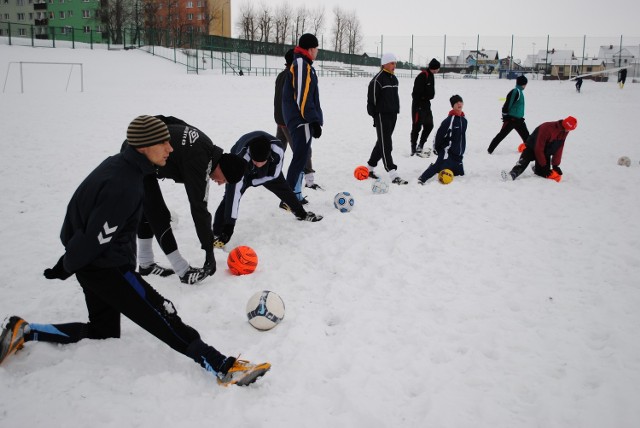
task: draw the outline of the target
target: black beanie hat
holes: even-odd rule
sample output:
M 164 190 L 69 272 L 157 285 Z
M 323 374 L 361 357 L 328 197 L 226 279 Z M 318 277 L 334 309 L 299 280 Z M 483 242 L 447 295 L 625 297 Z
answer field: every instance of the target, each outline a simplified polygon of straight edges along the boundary
M 289 66 L 292 64 L 293 60 L 294 53 L 293 49 L 289 49 L 285 54 L 284 56 L 286 63 L 287 66 Z
M 218 163 L 225 178 L 228 183 L 234 184 L 240 181 L 243 177 L 245 172 L 246 166 L 246 162 L 240 157 L 236 155 L 226 153 L 222 154 Z
M 428 67 L 430 69 L 435 70 L 440 69 L 441 65 L 439 61 L 434 58 L 429 62 Z
M 523 75 L 521 75 L 517 77 L 516 81 L 517 85 L 522 86 L 526 85 L 528 83 L 528 79 Z
M 265 137 L 257 137 L 249 142 L 249 147 L 250 151 L 251 159 L 257 162 L 262 162 L 267 160 L 269 156 L 271 149 L 271 143 L 269 139 Z
M 456 94 L 450 98 L 450 103 L 452 108 L 457 102 L 463 102 L 463 101 L 462 97 Z
M 304 33 L 299 39 L 298 46 L 303 49 L 307 50 L 311 48 L 317 48 L 319 45 L 318 40 L 315 35 L 308 33 Z
M 155 117 L 147 115 L 142 115 L 135 118 L 128 127 L 127 132 L 127 140 L 129 145 L 135 147 L 147 147 L 157 144 L 161 144 L 170 139 L 170 135 L 166 124 L 159 119 Z

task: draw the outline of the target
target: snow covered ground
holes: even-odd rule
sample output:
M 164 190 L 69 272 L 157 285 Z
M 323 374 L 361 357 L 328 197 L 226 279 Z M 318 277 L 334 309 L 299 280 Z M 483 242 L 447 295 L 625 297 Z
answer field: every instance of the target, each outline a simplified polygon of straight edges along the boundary
M 0 426 L 7 427 L 247 427 L 460 427 L 631 428 L 640 425 L 640 309 L 640 232 L 637 221 L 640 204 L 640 149 L 635 128 L 640 102 L 640 87 L 630 83 L 621 91 L 616 84 L 585 81 L 580 95 L 569 82 L 530 80 L 526 90 L 526 117 L 530 132 L 540 123 L 574 115 L 580 122 L 565 144 L 562 183 L 538 178 L 528 170 L 516 182 L 501 182 L 500 172 L 516 163 L 518 138 L 514 131 L 490 157 L 485 149 L 499 129 L 502 100 L 515 82 L 503 80 L 437 79 L 433 112 L 437 125 L 447 116 L 450 95 L 461 94 L 469 123 L 464 175 L 446 187 L 433 180 L 422 187 L 415 181 L 431 160 L 409 156 L 411 79 L 400 79 L 402 109 L 395 132 L 394 157 L 407 186 L 393 186 L 387 195 L 372 195 L 369 181 L 355 181 L 352 170 L 367 161 L 376 136 L 365 108 L 367 78 L 322 78 L 320 86 L 325 122 L 323 137 L 313 143 L 316 179 L 327 191 L 308 191 L 309 209 L 326 217 L 319 223 L 303 223 L 278 208 L 278 200 L 264 188 L 250 189 L 243 199 L 235 235 L 228 246 L 250 245 L 260 256 L 255 274 L 235 278 L 226 268 L 225 253 L 217 250 L 218 272 L 199 286 L 185 286 L 174 278 L 151 278 L 152 284 L 176 305 L 181 317 L 221 352 L 274 365 L 270 373 L 249 388 L 220 388 L 208 373 L 125 319 L 120 340 L 87 341 L 65 347 L 33 342 L 0 366 Z M 47 49 L 0 45 L 0 69 L 5 87 L 0 97 L 0 215 L 1 317 L 17 314 L 32 322 L 86 321 L 83 295 L 75 279 L 49 282 L 41 274 L 62 255 L 59 232 L 68 200 L 79 183 L 104 158 L 119 151 L 128 123 L 139 114 L 175 115 L 199 127 L 227 151 L 243 133 L 259 129 L 275 133 L 273 118 L 274 77 L 222 76 L 214 73 L 186 74 L 184 67 L 139 51 Z M 245 321 L 245 302 L 255 291 L 274 290 L 286 301 L 286 320 L 270 332 L 258 332 Z M 176 233 L 182 253 L 196 266 L 204 263 L 181 185 L 162 181 L 166 201 L 179 216 Z M 83 93 L 77 68 L 57 65 L 23 66 L 24 93 L 20 93 L 18 61 L 83 63 Z M 352 212 L 344 215 L 333 208 L 333 196 L 340 191 L 351 191 L 357 204 Z M 212 212 L 222 197 L 223 187 L 212 186 L 210 196 Z M 616 165 L 622 154 L 633 160 L 630 168 Z M 158 249 L 157 261 L 167 263 Z

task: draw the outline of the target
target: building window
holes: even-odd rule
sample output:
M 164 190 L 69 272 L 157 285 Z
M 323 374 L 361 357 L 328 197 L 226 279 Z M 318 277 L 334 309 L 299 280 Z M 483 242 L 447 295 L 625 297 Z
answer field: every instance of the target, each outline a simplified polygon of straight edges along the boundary
M 52 11 L 50 11 L 49 14 L 49 19 L 55 19 L 55 13 Z
M 85 18 L 89 18 L 91 17 L 90 12 L 92 11 L 88 10 L 83 10 L 82 13 L 82 17 Z
M 24 21 L 25 19 L 25 14 L 23 13 L 17 13 L 17 20 L 20 21 Z
M 193 20 L 193 14 L 189 13 L 187 15 L 187 20 L 189 21 Z
M 65 13 L 64 11 L 60 11 L 59 14 L 59 18 L 61 19 L 65 19 Z
M 91 31 L 91 30 L 89 26 L 83 26 L 83 33 L 90 33 Z
M 22 28 L 21 28 L 19 29 L 18 30 L 18 35 L 21 36 L 26 36 L 26 29 Z
M 31 22 L 34 18 L 34 14 L 33 13 L 29 13 L 29 19 Z
M 73 17 L 73 12 L 74 11 L 71 10 L 67 11 L 67 15 L 65 15 L 69 18 Z
M 193 8 L 193 3 L 192 1 L 188 1 L 186 4 L 186 8 Z

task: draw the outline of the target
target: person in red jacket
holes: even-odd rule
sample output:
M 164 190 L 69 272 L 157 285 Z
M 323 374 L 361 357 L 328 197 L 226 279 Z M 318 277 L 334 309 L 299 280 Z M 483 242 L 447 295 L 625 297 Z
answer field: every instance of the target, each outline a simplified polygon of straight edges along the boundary
M 544 178 L 552 179 L 558 182 L 561 180 L 563 172 L 560 167 L 565 140 L 569 132 L 575 130 L 577 126 L 577 119 L 572 116 L 569 116 L 564 119 L 550 122 L 545 122 L 537 127 L 525 142 L 525 148 L 516 164 L 510 172 L 502 170 L 502 178 L 506 181 L 509 177 L 513 180 L 522 174 L 531 161 L 536 161 L 533 169 L 534 173 Z

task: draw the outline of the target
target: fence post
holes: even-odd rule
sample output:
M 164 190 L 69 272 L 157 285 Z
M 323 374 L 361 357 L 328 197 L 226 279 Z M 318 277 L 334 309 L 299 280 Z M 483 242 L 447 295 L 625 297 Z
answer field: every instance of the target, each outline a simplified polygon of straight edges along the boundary
M 9 45 L 12 45 L 11 34 L 12 34 L 11 29 L 11 24 L 12 23 L 8 22 L 8 39 Z
M 35 46 L 34 39 L 34 25 L 30 25 L 31 44 L 32 48 L 33 47 Z

